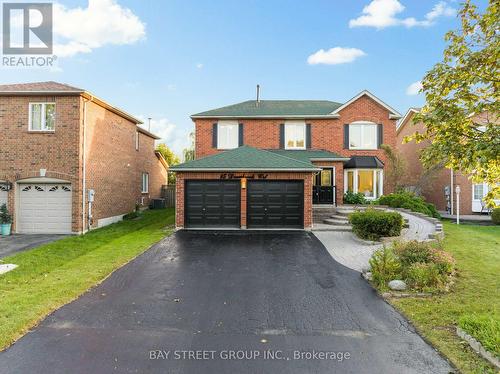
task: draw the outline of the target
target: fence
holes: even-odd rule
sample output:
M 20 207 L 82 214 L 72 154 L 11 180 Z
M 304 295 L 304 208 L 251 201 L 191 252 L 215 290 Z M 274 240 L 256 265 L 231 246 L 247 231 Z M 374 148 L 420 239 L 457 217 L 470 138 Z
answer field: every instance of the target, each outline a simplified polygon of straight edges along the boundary
M 164 198 L 166 202 L 166 207 L 175 207 L 175 191 L 176 187 L 175 184 L 173 185 L 163 185 L 161 195 L 162 193 L 162 198 Z

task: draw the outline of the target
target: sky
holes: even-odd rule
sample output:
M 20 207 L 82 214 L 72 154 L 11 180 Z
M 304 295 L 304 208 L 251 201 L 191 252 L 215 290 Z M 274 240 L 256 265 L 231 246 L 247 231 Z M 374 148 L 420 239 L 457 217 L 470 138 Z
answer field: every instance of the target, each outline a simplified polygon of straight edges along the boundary
M 418 93 L 420 80 L 431 67 L 442 59 L 445 32 L 459 26 L 456 12 L 461 3 L 454 0 L 274 0 L 61 0 L 54 3 L 54 54 L 58 56 L 58 67 L 50 69 L 0 69 L 0 84 L 53 80 L 85 89 L 141 119 L 152 118 L 151 130 L 178 154 L 189 144 L 188 135 L 193 129 L 191 114 L 255 98 L 256 85 L 261 84 L 261 99 L 315 99 L 345 102 L 365 88 L 403 114 L 408 108 L 423 105 L 425 97 Z M 480 7 L 486 6 L 486 0 L 473 0 Z

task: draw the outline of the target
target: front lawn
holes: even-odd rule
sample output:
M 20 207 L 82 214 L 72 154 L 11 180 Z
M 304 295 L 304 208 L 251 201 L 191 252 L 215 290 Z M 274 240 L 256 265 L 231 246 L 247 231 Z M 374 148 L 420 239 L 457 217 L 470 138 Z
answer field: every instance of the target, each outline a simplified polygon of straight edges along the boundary
M 21 253 L 2 259 L 3 263 L 13 263 L 19 265 L 15 270 L 0 276 L 0 349 L 5 348 L 25 333 L 51 312 L 76 298 L 93 286 L 101 282 L 112 272 L 122 266 L 173 231 L 174 209 L 145 211 L 139 219 L 120 222 L 91 232 L 83 236 L 70 237 Z
M 391 302 L 405 314 L 414 324 L 421 333 L 428 339 L 464 373 L 495 373 L 494 369 L 484 360 L 470 349 L 456 334 L 456 326 L 459 322 L 472 316 L 486 316 L 496 321 L 500 321 L 500 299 L 499 295 L 500 285 L 500 226 L 455 225 L 449 222 L 444 222 L 444 228 L 446 236 L 444 243 L 445 249 L 455 257 L 458 274 L 456 281 L 451 293 L 430 298 L 418 298 L 392 299 Z M 489 329 L 484 329 L 476 339 L 485 339 L 489 342 L 492 337 L 487 336 Z

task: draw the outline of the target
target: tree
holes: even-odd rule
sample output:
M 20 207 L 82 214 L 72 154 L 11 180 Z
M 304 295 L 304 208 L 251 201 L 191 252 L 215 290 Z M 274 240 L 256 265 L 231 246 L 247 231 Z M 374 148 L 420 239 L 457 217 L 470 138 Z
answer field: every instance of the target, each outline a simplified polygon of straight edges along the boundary
M 194 132 L 192 132 L 189 134 L 189 138 L 191 142 L 190 147 L 184 149 L 183 152 L 184 162 L 190 161 L 195 159 L 195 136 Z
M 500 197 L 500 137 L 499 92 L 500 86 L 498 61 L 500 61 L 500 1 L 491 0 L 483 15 L 479 14 L 476 7 L 470 0 L 466 0 L 459 14 L 462 28 L 447 33 L 445 39 L 448 43 L 445 49 L 443 61 L 436 64 L 425 76 L 422 82 L 422 89 L 426 99 L 426 104 L 414 118 L 414 122 L 422 121 L 427 129 L 422 133 L 416 133 L 404 140 L 409 141 L 413 139 L 419 142 L 427 138 L 432 144 L 422 152 L 421 159 L 425 166 L 430 166 L 441 162 L 448 168 L 459 170 L 469 175 L 475 183 L 487 182 L 493 188 L 484 199 L 490 207 L 494 204 L 493 200 Z
M 406 163 L 399 152 L 388 145 L 382 144 L 381 148 L 382 148 L 385 154 L 388 159 L 390 164 L 386 170 L 386 176 L 388 183 L 392 188 L 394 192 L 403 187 L 402 181 L 406 174 Z
M 180 163 L 180 159 L 166 144 L 162 143 L 157 146 L 156 150 L 164 157 L 169 166 L 173 166 L 178 164 Z M 175 174 L 169 171 L 168 176 L 168 183 L 171 184 L 175 184 Z

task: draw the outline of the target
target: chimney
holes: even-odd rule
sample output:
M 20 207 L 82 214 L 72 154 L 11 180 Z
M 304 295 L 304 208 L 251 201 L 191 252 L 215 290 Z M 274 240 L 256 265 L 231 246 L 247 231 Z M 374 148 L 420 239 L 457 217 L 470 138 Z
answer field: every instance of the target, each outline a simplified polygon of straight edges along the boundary
M 150 117 L 148 117 L 148 131 L 151 131 L 151 122 L 152 118 Z
M 260 86 L 261 85 L 257 84 L 256 91 L 256 106 L 258 107 L 260 103 Z

